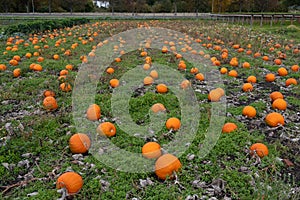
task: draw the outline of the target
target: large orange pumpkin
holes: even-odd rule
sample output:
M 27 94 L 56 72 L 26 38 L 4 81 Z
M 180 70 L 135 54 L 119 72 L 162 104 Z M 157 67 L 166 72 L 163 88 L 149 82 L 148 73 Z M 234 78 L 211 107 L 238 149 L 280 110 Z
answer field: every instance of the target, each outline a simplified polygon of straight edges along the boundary
M 56 187 L 57 189 L 64 188 L 67 190 L 68 195 L 73 195 L 79 192 L 83 185 L 83 181 L 82 177 L 78 174 L 74 172 L 67 172 L 59 176 L 59 177 L 56 182 Z
M 91 145 L 91 142 L 89 137 L 88 136 L 88 135 L 81 133 L 77 133 L 73 135 L 72 135 L 69 141 L 69 147 L 72 153 L 77 154 L 81 154 L 86 153 L 89 149 Z
M 165 180 L 168 177 L 173 178 L 173 173 L 178 171 L 181 167 L 181 164 L 178 158 L 175 156 L 171 154 L 167 154 L 160 156 L 157 160 L 155 164 L 155 172 L 159 179 Z

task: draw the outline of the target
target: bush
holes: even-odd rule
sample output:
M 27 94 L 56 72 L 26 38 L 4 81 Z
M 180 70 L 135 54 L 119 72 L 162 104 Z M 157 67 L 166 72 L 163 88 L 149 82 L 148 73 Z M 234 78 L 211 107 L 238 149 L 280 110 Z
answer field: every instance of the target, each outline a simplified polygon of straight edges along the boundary
M 89 19 L 85 18 L 69 18 L 65 19 L 60 19 L 46 20 L 42 20 L 44 21 L 39 20 L 31 22 L 27 22 L 11 25 L 4 28 L 4 34 L 6 35 L 10 35 L 14 33 L 23 33 L 25 34 L 42 32 L 48 30 L 63 28 L 68 27 L 73 27 L 71 26 L 87 23 L 89 22 Z

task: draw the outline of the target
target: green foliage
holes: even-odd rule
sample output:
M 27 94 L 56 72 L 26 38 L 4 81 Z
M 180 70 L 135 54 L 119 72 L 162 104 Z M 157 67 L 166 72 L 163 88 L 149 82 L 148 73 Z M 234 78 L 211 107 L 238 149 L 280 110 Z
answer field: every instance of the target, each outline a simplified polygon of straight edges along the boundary
M 89 19 L 85 18 L 66 18 L 66 19 L 46 20 L 41 20 L 30 22 L 25 22 L 8 26 L 4 28 L 4 34 L 9 35 L 15 33 L 22 33 L 26 34 L 31 33 L 35 33 L 42 32 L 48 30 L 70 27 L 76 25 L 84 24 L 89 22 Z

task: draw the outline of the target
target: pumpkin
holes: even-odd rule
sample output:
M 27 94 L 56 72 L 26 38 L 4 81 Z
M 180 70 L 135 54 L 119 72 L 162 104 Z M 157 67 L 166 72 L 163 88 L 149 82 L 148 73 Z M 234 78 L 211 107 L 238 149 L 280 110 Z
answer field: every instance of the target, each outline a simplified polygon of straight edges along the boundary
M 286 110 L 287 106 L 287 102 L 283 99 L 280 98 L 276 99 L 274 102 L 273 100 L 272 107 L 275 109 L 282 110 Z
M 111 79 L 109 82 L 110 86 L 113 88 L 115 88 L 119 86 L 119 80 L 117 79 Z
M 274 74 L 270 73 L 265 76 L 265 80 L 268 82 L 273 82 L 276 78 Z
M 73 135 L 72 135 L 70 139 L 69 140 L 69 147 L 72 153 L 77 154 L 82 154 L 86 153 L 89 149 L 91 145 L 91 143 L 90 139 L 87 134 L 81 133 L 77 133 Z
M 28 52 L 28 53 L 25 54 L 25 57 L 29 59 L 30 58 L 32 57 L 32 54 Z
M 13 66 L 17 66 L 18 65 L 18 61 L 14 59 L 13 59 L 9 61 L 9 64 Z
M 155 164 L 155 173 L 160 179 L 164 180 L 168 177 L 173 178 L 173 173 L 178 171 L 181 167 L 182 166 L 181 163 L 177 157 L 171 154 L 164 154 L 158 158 Z
M 254 76 L 250 76 L 247 78 L 247 82 L 250 83 L 256 83 L 257 81 L 256 77 Z
M 5 71 L 7 68 L 7 66 L 3 64 L 0 64 L 0 71 Z
M 233 123 L 227 122 L 229 123 L 225 123 L 222 128 L 222 133 L 229 133 L 235 131 L 237 129 L 237 125 L 234 123 Z
M 288 78 L 285 83 L 287 85 L 285 86 L 293 85 L 297 85 L 297 80 L 294 78 Z
M 21 57 L 19 55 L 15 55 L 14 57 L 13 55 L 13 59 L 17 61 L 21 61 Z
M 288 72 L 285 68 L 281 67 L 282 68 L 279 68 L 277 72 L 278 72 L 279 76 L 285 76 L 289 73 Z
M 82 177 L 78 174 L 74 172 L 66 172 L 59 176 L 56 182 L 56 189 L 65 188 L 68 194 L 69 195 L 73 195 L 79 192 L 83 185 L 83 181 Z
M 145 70 L 149 70 L 151 66 L 149 65 L 151 64 L 145 63 L 143 66 L 144 71 Z
M 252 106 L 245 106 L 242 111 L 242 113 L 243 115 L 248 117 L 249 118 L 254 118 L 256 115 L 256 109 Z
M 151 159 L 155 159 L 161 156 L 161 148 L 159 144 L 155 142 L 147 142 L 142 148 L 142 155 L 146 158 Z
M 250 68 L 250 66 L 251 66 L 249 62 L 244 62 L 242 65 L 243 68 Z
M 49 90 L 45 90 L 43 93 L 44 96 L 46 97 L 50 96 L 55 97 L 55 93 L 53 91 Z
M 171 117 L 173 118 L 169 118 L 166 122 L 166 127 L 168 130 L 172 130 L 171 129 L 175 131 L 179 129 L 181 125 L 181 123 L 179 119 L 175 117 Z
M 145 63 L 150 64 L 152 63 L 152 58 L 149 56 L 148 55 L 145 59 Z
M 118 58 L 115 58 L 115 62 L 121 62 L 121 58 L 120 57 L 116 57 Z
M 146 51 L 142 51 L 140 54 L 141 57 L 143 57 L 147 56 L 147 52 Z
M 113 123 L 109 122 L 104 122 L 100 124 L 99 124 L 96 130 L 98 134 L 109 137 L 115 136 L 116 132 L 116 128 Z
M 38 63 L 39 62 L 43 62 L 44 60 L 44 58 L 40 56 L 40 57 L 37 58 Z
M 237 71 L 236 70 L 233 70 L 229 71 L 228 75 L 232 77 L 237 77 L 238 75 Z
M 56 54 L 54 55 L 53 56 L 54 61 L 55 60 L 59 60 L 60 56 Z
M 146 76 L 143 81 L 144 85 L 149 86 L 147 85 L 152 85 L 154 81 L 152 77 L 150 76 Z
M 168 91 L 168 89 L 166 85 L 164 84 L 158 84 L 156 87 L 156 91 L 159 93 L 167 93 Z
M 100 106 L 96 104 L 93 104 L 89 106 L 86 112 L 86 116 L 88 120 L 95 121 L 99 120 L 101 116 L 101 110 Z
M 32 67 L 34 71 L 42 71 L 43 68 L 42 67 L 40 64 L 34 64 Z
M 269 59 L 269 57 L 268 56 L 264 56 L 261 58 L 265 61 L 268 61 Z
M 193 74 L 197 74 L 199 71 L 199 69 L 195 67 L 193 67 L 192 69 L 191 67 L 190 73 Z
M 180 85 L 181 88 L 184 89 L 185 89 L 191 86 L 191 84 L 189 80 L 183 80 Z
M 69 70 L 73 70 L 73 65 L 69 64 L 68 63 L 65 67 L 65 69 Z
M 61 70 L 59 74 L 61 76 L 66 75 L 70 72 L 68 70 L 64 69 L 62 70 Z
M 270 113 L 266 116 L 265 121 L 267 124 L 268 125 L 272 127 L 275 127 L 279 125 L 279 124 L 283 125 L 285 124 L 284 119 L 284 118 L 280 113 L 274 112 L 272 113 Z
M 13 70 L 13 77 L 15 77 L 15 78 L 20 76 L 21 74 L 21 69 L 19 68 L 17 68 Z
M 279 65 L 283 64 L 282 63 L 281 59 L 278 59 L 278 58 L 274 60 L 274 64 Z
M 220 69 L 220 73 L 222 74 L 226 74 L 228 72 L 227 68 L 223 67 Z
M 184 60 L 180 60 L 179 64 L 178 65 L 178 69 L 181 70 L 185 70 L 186 69 L 186 65 Z
M 113 74 L 115 70 L 113 69 L 115 68 L 110 67 L 106 69 L 106 73 L 111 74 Z
M 162 48 L 162 53 L 167 53 L 168 52 L 168 48 L 165 46 L 163 47 Z
M 154 79 L 157 79 L 158 77 L 158 72 L 156 70 L 152 70 L 149 75 Z
M 213 102 L 217 102 L 220 101 L 221 97 L 223 96 L 221 92 L 215 89 L 213 90 L 211 90 L 208 95 L 208 100 Z
M 58 105 L 56 99 L 52 96 L 46 96 L 43 101 L 43 107 L 47 110 L 51 111 L 57 109 L 58 107 Z
M 253 90 L 253 87 L 251 83 L 245 83 L 242 88 L 243 91 L 245 92 L 249 92 Z
M 277 91 L 275 91 L 271 93 L 270 96 L 271 100 L 274 101 L 277 99 L 282 99 L 285 97 L 282 95 L 283 94 Z
M 163 112 L 161 111 L 166 111 L 166 109 L 164 105 L 160 103 L 155 103 L 157 104 L 152 105 L 151 109 L 154 113 Z
M 292 67 L 291 65 L 291 70 L 295 72 L 298 72 L 299 70 L 299 66 L 297 65 L 293 65 Z
M 263 157 L 268 155 L 269 154 L 268 147 L 265 145 L 261 143 L 256 143 L 252 145 L 251 144 L 250 151 L 250 155 L 254 155 L 255 154 L 259 156 L 260 158 L 264 158 Z
M 205 79 L 204 75 L 201 73 L 197 73 L 195 76 L 196 79 L 200 81 L 204 81 Z
M 60 89 L 65 92 L 68 92 L 72 90 L 72 88 L 70 84 L 68 83 L 61 83 L 60 85 Z

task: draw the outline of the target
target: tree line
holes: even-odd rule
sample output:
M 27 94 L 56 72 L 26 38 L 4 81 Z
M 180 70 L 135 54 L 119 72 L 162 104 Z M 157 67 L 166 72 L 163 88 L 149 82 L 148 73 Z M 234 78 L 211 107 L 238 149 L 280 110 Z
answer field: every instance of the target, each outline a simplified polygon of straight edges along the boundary
M 109 6 L 106 8 L 98 8 L 96 5 L 96 1 L 90 0 L 1 0 L 0 12 L 26 12 L 30 13 L 39 12 L 93 12 L 130 12 L 134 13 L 149 12 L 170 12 L 174 13 L 179 12 L 210 12 L 214 13 L 235 12 L 286 12 L 291 9 L 300 9 L 300 0 L 107 0 Z

